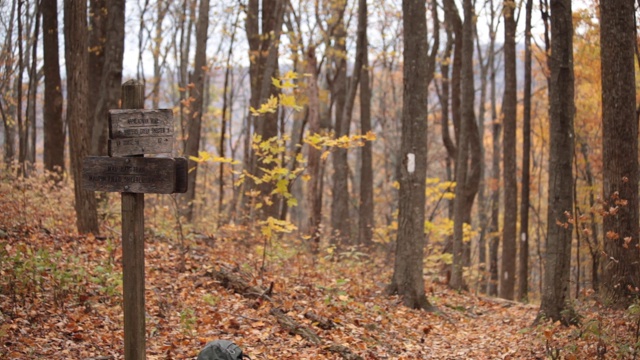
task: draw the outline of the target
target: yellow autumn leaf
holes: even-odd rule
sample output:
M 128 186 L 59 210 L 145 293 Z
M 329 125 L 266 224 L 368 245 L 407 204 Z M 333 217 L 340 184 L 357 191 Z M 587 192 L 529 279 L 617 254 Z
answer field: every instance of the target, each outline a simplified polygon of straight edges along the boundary
M 363 137 L 365 140 L 370 141 L 375 141 L 377 138 L 375 134 L 371 131 L 368 131 Z
M 278 101 L 278 100 L 275 96 L 271 95 L 271 96 L 267 102 L 263 104 L 261 104 L 260 108 L 256 110 L 255 108 L 251 107 L 250 106 L 250 110 L 252 114 L 252 116 L 259 116 L 268 113 L 275 113 L 277 109 Z
M 302 107 L 298 105 L 297 105 L 295 97 L 293 95 L 285 94 L 280 94 L 280 104 L 285 107 L 289 107 L 297 111 L 301 111 Z

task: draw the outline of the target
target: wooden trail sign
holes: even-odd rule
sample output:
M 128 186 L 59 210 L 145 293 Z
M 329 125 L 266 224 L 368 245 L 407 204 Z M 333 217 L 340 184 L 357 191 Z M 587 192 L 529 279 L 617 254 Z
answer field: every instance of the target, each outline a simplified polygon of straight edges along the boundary
M 171 153 L 173 146 L 173 114 L 172 110 L 168 109 L 146 110 L 142 109 L 120 109 L 116 110 L 109 110 L 109 142 L 108 147 L 110 156 L 122 156 L 152 154 Z
M 176 192 L 176 161 L 172 158 L 152 158 L 92 157 L 85 157 L 83 161 L 83 186 L 85 190 L 115 192 L 170 194 Z M 181 175 L 186 177 L 186 173 Z
M 151 110 L 142 109 L 144 102 L 144 84 L 135 80 L 130 80 L 122 85 L 122 110 L 109 110 L 109 157 L 87 157 L 83 159 L 82 186 L 85 190 L 121 192 L 122 202 L 122 239 L 124 331 L 124 360 L 145 360 L 145 318 L 144 219 L 144 193 L 157 193 L 164 194 L 187 192 L 187 160 L 183 158 L 145 158 L 143 154 L 152 154 L 171 153 L 173 145 L 173 118 L 172 111 L 167 109 Z

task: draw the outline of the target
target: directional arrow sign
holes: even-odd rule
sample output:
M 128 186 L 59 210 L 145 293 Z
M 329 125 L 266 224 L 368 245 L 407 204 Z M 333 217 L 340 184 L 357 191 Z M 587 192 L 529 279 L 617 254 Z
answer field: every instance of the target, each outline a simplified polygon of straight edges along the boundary
M 173 193 L 176 188 L 176 167 L 174 158 L 149 158 L 93 157 L 87 157 L 83 159 L 82 180 L 82 186 L 84 190 L 95 191 L 141 193 L 151 193 L 168 194 Z

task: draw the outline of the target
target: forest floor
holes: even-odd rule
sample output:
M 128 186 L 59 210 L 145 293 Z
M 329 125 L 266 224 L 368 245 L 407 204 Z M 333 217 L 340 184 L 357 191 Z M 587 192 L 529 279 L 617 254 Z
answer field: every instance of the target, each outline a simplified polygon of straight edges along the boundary
M 403 307 L 399 298 L 385 293 L 393 265 L 392 256 L 379 251 L 368 254 L 354 250 L 313 255 L 305 250 L 304 240 L 291 236 L 270 243 L 263 259 L 263 242 L 243 229 L 231 226 L 211 234 L 186 231 L 182 252 L 178 227 L 162 210 L 171 206 L 152 203 L 159 197 L 148 197 L 146 239 L 146 307 L 147 359 L 194 359 L 207 342 L 218 338 L 235 341 L 253 359 L 558 359 L 635 358 L 638 335 L 638 315 L 631 312 L 605 310 L 593 299 L 576 301 L 575 307 L 582 316 L 581 325 L 569 327 L 548 323 L 532 326 L 539 306 L 449 290 L 446 285 L 425 277 L 428 299 L 439 311 L 427 312 Z M 122 255 L 119 237 L 119 204 L 114 200 L 102 210 L 106 218 L 103 236 L 84 236 L 75 234 L 70 190 L 33 194 L 21 187 L 0 183 L 0 359 L 123 359 L 123 328 L 121 263 Z

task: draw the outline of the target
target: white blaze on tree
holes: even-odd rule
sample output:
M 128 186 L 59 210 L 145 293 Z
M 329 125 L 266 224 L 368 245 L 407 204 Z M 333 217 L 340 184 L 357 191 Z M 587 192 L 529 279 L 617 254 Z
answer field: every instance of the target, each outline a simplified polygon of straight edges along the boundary
M 407 171 L 411 174 L 415 172 L 415 154 L 411 153 L 408 153 L 407 156 Z

